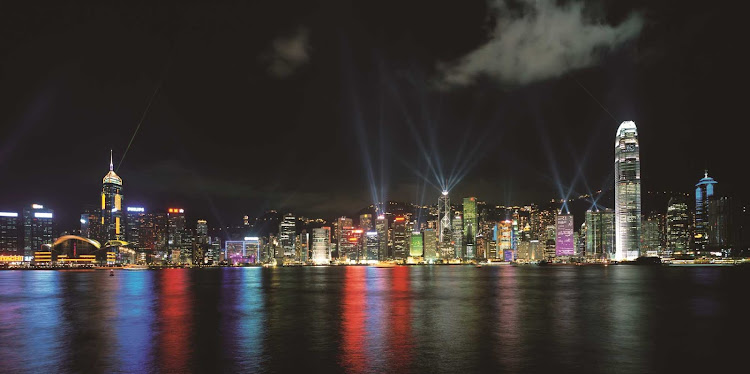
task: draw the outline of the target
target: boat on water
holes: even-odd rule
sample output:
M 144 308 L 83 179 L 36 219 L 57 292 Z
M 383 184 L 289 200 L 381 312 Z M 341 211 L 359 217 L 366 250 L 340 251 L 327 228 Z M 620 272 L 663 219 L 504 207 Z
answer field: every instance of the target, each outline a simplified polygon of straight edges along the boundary
M 395 263 L 387 262 L 378 262 L 380 263 L 376 263 L 374 266 L 378 268 L 391 268 L 397 266 Z
M 149 266 L 148 265 L 138 264 L 128 264 L 123 267 L 124 270 L 148 270 L 149 268 Z

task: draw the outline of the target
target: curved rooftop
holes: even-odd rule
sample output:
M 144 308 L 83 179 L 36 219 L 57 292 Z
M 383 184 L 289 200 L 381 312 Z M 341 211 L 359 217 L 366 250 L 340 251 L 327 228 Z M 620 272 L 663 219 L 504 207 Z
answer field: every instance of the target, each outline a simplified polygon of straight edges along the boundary
M 626 132 L 635 132 L 637 136 L 637 128 L 634 122 L 632 121 L 625 121 L 620 124 L 620 125 L 617 130 L 617 136 L 621 136 Z
M 716 184 L 719 182 L 716 182 L 713 178 L 708 176 L 708 174 L 707 169 L 704 174 L 704 178 L 700 179 L 699 181 L 696 185 L 696 187 L 701 185 L 710 184 Z

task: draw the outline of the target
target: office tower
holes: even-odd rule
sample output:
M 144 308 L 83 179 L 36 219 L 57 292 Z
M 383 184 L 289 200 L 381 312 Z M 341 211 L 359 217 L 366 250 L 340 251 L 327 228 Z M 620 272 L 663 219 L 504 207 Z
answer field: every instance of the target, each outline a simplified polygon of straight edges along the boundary
M 556 219 L 555 257 L 568 257 L 574 255 L 575 245 L 573 236 L 574 230 L 574 219 L 572 214 L 559 214 Z
M 297 245 L 296 256 L 299 262 L 304 263 L 308 261 L 309 255 L 309 235 L 305 229 L 303 229 L 298 237 L 297 241 Z
M 376 220 L 375 227 L 378 237 L 379 248 L 378 249 L 378 261 L 385 261 L 388 257 L 388 236 L 387 221 L 384 215 L 379 215 Z
M 578 257 L 586 257 L 586 237 L 587 231 L 586 222 L 584 221 L 581 225 L 578 234 L 576 244 L 576 251 L 575 255 Z
M 640 162 L 638 136 L 636 125 L 631 121 L 624 121 L 618 128 L 615 141 L 615 187 L 615 220 L 616 246 L 615 259 L 619 261 L 626 260 L 634 260 L 640 256 L 641 206 Z
M 296 219 L 294 215 L 290 213 L 284 215 L 280 224 L 279 225 L 279 243 L 282 249 L 281 255 L 276 257 L 294 257 L 295 251 L 296 227 Z
M 454 214 L 452 223 L 453 235 L 452 234 L 453 242 L 453 258 L 459 259 L 465 257 L 464 248 L 464 243 L 463 220 L 461 212 L 457 211 Z
M 450 200 L 448 195 L 448 191 L 442 191 L 442 193 L 438 200 L 437 212 L 438 222 L 438 239 L 441 244 L 447 241 L 449 242 L 451 237 L 452 232 L 451 227 L 451 211 Z
M 512 243 L 512 220 L 505 220 L 499 222 L 495 225 L 493 237 L 496 247 L 493 258 L 511 262 L 513 258 Z
M 336 242 L 336 247 L 335 249 L 336 253 L 335 257 L 342 258 L 342 245 L 345 244 L 342 233 L 345 226 L 349 228 L 353 227 L 353 223 L 352 219 L 342 216 L 337 219 L 335 230 Z
M 556 225 L 557 209 L 550 207 L 550 208 L 539 210 L 531 210 L 529 221 L 531 231 L 530 232 L 530 238 L 540 240 L 543 244 L 546 239 L 547 227 Z
M 197 220 L 196 229 L 196 233 L 192 248 L 193 264 L 202 264 L 210 262 L 213 256 L 211 252 L 208 233 L 208 225 L 206 220 Z M 257 257 L 253 260 L 257 260 Z
M 437 260 L 437 249 L 438 239 L 436 230 L 432 229 L 425 229 L 423 232 L 423 257 L 426 262 L 433 262 Z
M 112 155 L 111 153 L 109 169 L 108 173 L 104 176 L 103 181 L 101 196 L 102 238 L 104 241 L 115 240 L 124 240 L 124 224 L 122 206 L 123 194 L 122 196 L 123 183 L 121 178 L 114 172 L 113 167 Z
M 602 260 L 613 259 L 615 252 L 615 228 L 614 224 L 615 216 L 613 211 L 609 209 L 600 210 L 596 209 L 586 211 L 586 258 L 594 260 Z
M 35 251 L 42 251 L 42 245 L 51 245 L 54 239 L 53 234 L 53 220 L 54 212 L 50 209 L 45 209 L 43 205 L 37 204 L 33 204 L 29 207 L 25 207 L 22 212 L 23 216 L 23 255 L 29 257 L 33 256 Z
M 365 242 L 364 245 L 365 250 L 363 252 L 363 256 L 359 259 L 362 261 L 375 261 L 378 259 L 379 243 L 379 239 L 378 235 L 376 231 L 368 231 L 364 233 Z
M 20 224 L 19 215 L 17 212 L 0 212 L 0 255 L 15 256 L 23 256 L 23 251 L 20 244 L 19 225 Z
M 183 245 L 183 238 L 185 230 L 185 218 L 184 209 L 180 208 L 169 208 L 166 217 L 166 254 L 173 263 L 177 263 L 181 262 L 181 255 L 182 257 L 181 249 Z
M 328 264 L 331 260 L 331 231 L 330 227 L 322 227 L 320 228 L 313 228 L 312 235 L 312 260 L 314 264 Z
M 730 251 L 732 246 L 730 233 L 731 221 L 731 199 L 727 197 L 721 197 L 714 195 L 708 202 L 707 212 L 708 219 L 706 227 L 706 233 L 708 241 L 707 249 L 715 253 L 720 253 L 725 257 L 730 255 Z
M 666 257 L 687 255 L 690 250 L 690 218 L 688 208 L 688 204 L 682 199 L 675 197 L 671 197 L 668 203 L 666 219 L 666 231 L 667 247 L 665 255 Z
M 468 197 L 463 199 L 463 224 L 464 244 L 466 248 L 463 254 L 465 258 L 472 259 L 476 257 L 476 238 L 478 227 L 477 204 L 477 199 L 474 197 Z
M 393 245 L 393 255 L 394 259 L 399 260 L 403 260 L 409 256 L 406 252 L 407 245 L 406 240 L 407 242 L 406 218 L 403 216 L 398 216 L 394 218 L 392 225 Z
M 659 230 L 660 226 L 657 217 L 653 216 L 643 218 L 642 222 L 641 253 L 646 256 L 653 257 L 658 256 L 661 251 L 660 248 L 660 235 Z
M 705 250 L 708 244 L 708 234 L 707 230 L 708 222 L 708 210 L 709 200 L 713 199 L 715 188 L 717 183 L 713 178 L 709 177 L 707 171 L 706 171 L 703 178 L 696 184 L 695 195 L 695 223 L 694 242 L 696 250 L 699 251 Z
M 373 227 L 372 216 L 372 214 L 361 214 L 360 217 L 360 228 L 364 230 L 365 232 L 372 231 Z
M 423 247 L 423 239 L 421 231 L 415 231 L 411 233 L 409 249 L 410 251 L 410 257 L 422 257 L 424 248 Z
M 143 252 L 144 248 L 141 239 L 141 233 L 147 224 L 147 215 L 144 207 L 132 207 L 126 207 L 125 237 L 124 240 L 129 243 L 129 247 L 137 252 Z

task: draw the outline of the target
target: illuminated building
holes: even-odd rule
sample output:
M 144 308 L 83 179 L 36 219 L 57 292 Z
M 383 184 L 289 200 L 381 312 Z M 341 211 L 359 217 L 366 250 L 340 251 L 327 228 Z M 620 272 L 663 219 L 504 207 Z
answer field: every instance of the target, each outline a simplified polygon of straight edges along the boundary
M 476 242 L 477 229 L 479 228 L 479 221 L 477 215 L 477 197 L 465 197 L 463 203 L 463 222 L 464 244 L 467 246 L 466 251 L 463 255 L 467 258 L 474 258 L 475 255 L 474 250 L 474 245 Z
M 423 232 L 423 244 L 424 252 L 423 257 L 426 262 L 433 262 L 437 260 L 437 247 L 438 239 L 437 235 L 436 230 L 432 229 L 425 229 Z
M 641 185 L 639 148 L 637 128 L 633 121 L 624 121 L 619 127 L 617 131 L 614 150 L 615 156 L 615 233 L 616 237 L 615 244 L 615 259 L 619 261 L 624 260 L 634 260 L 640 256 L 641 218 Z
M 372 216 L 372 214 L 363 214 L 361 215 L 360 216 L 360 228 L 362 228 L 365 232 L 372 231 L 373 227 Z
M 364 254 L 360 260 L 367 261 L 375 261 L 378 259 L 379 245 L 379 237 L 377 231 L 368 231 L 364 233 L 365 243 L 365 247 Z
M 361 251 L 363 230 L 352 227 L 342 227 L 339 253 L 339 260 L 344 261 L 358 261 L 361 257 Z
M 168 258 L 174 263 L 180 262 L 182 257 L 188 255 L 181 253 L 183 242 L 183 238 L 185 230 L 185 218 L 184 209 L 180 208 L 170 208 L 167 210 L 166 221 L 166 250 Z
M 19 214 L 16 212 L 0 212 L 0 255 L 9 256 L 23 256 L 23 251 L 19 239 L 19 223 L 20 225 Z
M 122 193 L 123 185 L 122 179 L 114 172 L 113 167 L 112 154 L 111 154 L 108 174 L 104 175 L 101 196 L 101 206 L 102 232 L 104 241 L 113 240 L 124 240 L 125 235 L 122 203 L 123 197 Z
M 574 219 L 572 214 L 558 214 L 556 221 L 555 257 L 568 257 L 573 256 L 575 252 L 574 229 Z
M 93 207 L 84 210 L 85 211 L 81 215 L 80 221 L 81 225 L 81 236 L 89 238 L 102 242 L 107 242 L 103 236 L 102 230 L 101 209 Z
M 30 258 L 35 253 L 33 252 L 42 250 L 42 245 L 53 243 L 53 222 L 54 212 L 50 209 L 45 209 L 41 204 L 34 204 L 23 209 L 23 251 L 25 257 Z
M 657 217 L 650 216 L 647 218 L 644 217 L 642 224 L 641 251 L 644 256 L 654 257 L 658 256 L 661 251 L 660 246 L 660 235 L 659 231 L 660 227 Z
M 399 260 L 403 260 L 409 256 L 406 252 L 407 245 L 407 241 L 406 218 L 403 216 L 398 216 L 394 218 L 392 225 L 393 245 L 393 255 L 394 259 Z
M 601 260 L 613 259 L 615 248 L 615 239 L 614 212 L 609 209 L 600 210 L 588 210 L 586 213 L 586 257 L 590 259 Z
M 696 250 L 700 251 L 705 249 L 708 244 L 708 235 L 707 231 L 708 221 L 708 209 L 709 201 L 714 197 L 714 190 L 717 183 L 713 178 L 709 177 L 707 171 L 706 171 L 703 178 L 696 184 L 695 197 L 695 221 L 694 242 Z
M 257 237 L 245 237 L 244 240 L 238 241 L 225 241 L 225 256 L 226 260 L 230 265 L 247 264 L 251 264 L 259 262 L 261 246 L 261 240 Z
M 279 243 L 282 249 L 281 253 L 277 254 L 276 258 L 285 257 L 294 257 L 295 251 L 296 225 L 296 219 L 294 215 L 290 213 L 284 215 L 279 226 Z
M 344 243 L 343 238 L 342 231 L 344 227 L 353 227 L 353 223 L 352 219 L 342 216 L 337 219 L 336 224 L 335 230 L 336 248 L 335 247 L 336 253 L 336 257 L 342 258 L 341 250 L 342 252 L 342 246 Z
M 330 227 L 322 227 L 320 228 L 313 228 L 312 235 L 312 261 L 316 264 L 329 264 L 331 260 L 331 231 Z
M 384 215 L 379 215 L 376 220 L 375 224 L 375 228 L 378 235 L 379 242 L 378 255 L 378 261 L 385 261 L 388 257 L 388 238 L 387 221 Z
M 538 240 L 531 240 L 527 241 L 524 241 L 519 244 L 518 253 L 518 260 L 535 261 L 539 261 L 545 258 L 544 254 L 543 247 Z
M 451 226 L 451 211 L 450 200 L 448 195 L 448 191 L 443 191 L 439 198 L 437 207 L 438 227 L 438 239 L 441 245 L 446 242 L 450 242 L 452 233 Z
M 297 246 L 296 252 L 295 256 L 297 257 L 298 261 L 304 263 L 308 261 L 309 251 L 309 235 L 306 230 L 303 229 L 298 238 L 296 242 Z
M 511 221 L 507 220 L 497 222 L 493 229 L 493 239 L 496 248 L 488 253 L 491 255 L 487 258 L 500 259 L 504 259 L 507 257 L 506 253 L 510 253 L 510 257 L 512 257 L 511 236 Z
M 208 232 L 208 225 L 206 220 L 198 220 L 196 227 L 196 234 L 192 250 L 193 264 L 200 264 L 208 262 L 212 260 L 213 256 L 210 246 Z M 258 257 L 256 253 L 256 262 L 258 261 Z
M 424 248 L 423 247 L 423 237 L 421 232 L 417 231 L 411 233 L 410 244 L 409 246 L 410 250 L 410 257 L 422 257 Z
M 465 256 L 464 249 L 464 244 L 463 221 L 461 212 L 456 211 L 454 215 L 452 223 L 453 235 L 452 234 L 453 242 L 453 257 L 457 259 L 463 258 Z
M 671 197 L 668 203 L 666 219 L 666 231 L 667 247 L 664 254 L 666 257 L 686 255 L 689 251 L 690 239 L 690 226 L 688 204 L 683 200 L 676 197 Z
M 126 207 L 126 221 L 125 240 L 130 244 L 130 248 L 134 249 L 137 252 L 143 252 L 144 248 L 140 237 L 142 230 L 143 232 L 147 224 L 147 215 L 144 207 Z

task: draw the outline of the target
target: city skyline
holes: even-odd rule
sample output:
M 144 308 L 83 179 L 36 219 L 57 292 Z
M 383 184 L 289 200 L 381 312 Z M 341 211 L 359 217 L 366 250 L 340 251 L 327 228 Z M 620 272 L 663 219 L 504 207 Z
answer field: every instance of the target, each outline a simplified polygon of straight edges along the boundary
M 174 12 L 164 5 L 109 13 L 103 4 L 88 12 L 70 4 L 55 10 L 63 16 L 48 19 L 22 5 L 3 14 L 3 32 L 19 41 L 3 50 L 3 83 L 0 87 L 0 178 L 0 204 L 41 199 L 62 212 L 77 211 L 99 187 L 91 182 L 89 174 L 100 167 L 102 155 L 114 149 L 116 171 L 130 182 L 129 202 L 145 206 L 191 206 L 191 212 L 214 221 L 229 221 L 246 214 L 257 215 L 268 209 L 294 210 L 300 214 L 330 217 L 368 205 L 375 200 L 433 202 L 440 192 L 419 175 L 438 185 L 427 163 L 434 163 L 437 174 L 463 176 L 451 191 L 454 196 L 476 196 L 500 204 L 518 204 L 562 197 L 570 186 L 580 194 L 610 186 L 611 167 L 606 154 L 612 133 L 624 119 L 637 122 L 643 145 L 643 191 L 688 191 L 696 173 L 707 168 L 722 181 L 725 192 L 737 196 L 748 177 L 731 169 L 732 150 L 741 148 L 740 138 L 722 136 L 731 131 L 738 98 L 725 94 L 735 59 L 715 62 L 704 58 L 712 49 L 733 44 L 723 21 L 684 41 L 659 25 L 672 25 L 695 31 L 693 19 L 706 13 L 689 6 L 676 10 L 660 2 L 586 5 L 586 17 L 578 20 L 576 10 L 538 2 L 552 18 L 568 16 L 581 23 L 575 34 L 598 22 L 622 38 L 600 54 L 586 54 L 583 66 L 566 66 L 550 55 L 555 70 L 509 80 L 500 72 L 482 67 L 470 72 L 462 61 L 473 61 L 477 51 L 499 47 L 490 34 L 496 21 L 513 22 L 491 3 L 465 4 L 462 13 L 442 4 L 432 4 L 427 18 L 421 5 L 383 2 L 356 9 L 341 4 L 325 6 L 322 12 L 310 14 L 311 5 L 281 8 L 271 4 L 221 9 L 202 18 L 186 8 Z M 245 48 L 225 48 L 203 33 L 186 31 L 199 24 L 212 25 L 217 39 Z M 264 13 L 263 22 L 237 24 L 232 14 Z M 386 27 L 378 21 L 398 7 L 400 16 Z M 62 41 L 57 30 L 69 28 L 66 19 L 81 20 Z M 44 180 L 65 180 L 52 195 Z M 517 20 L 536 21 L 526 12 L 520 12 Z M 42 25 L 33 32 L 22 34 L 31 25 Z M 705 43 L 719 33 L 721 42 Z M 597 46 L 583 45 L 585 54 Z M 522 0 L 522 7 L 536 6 Z

